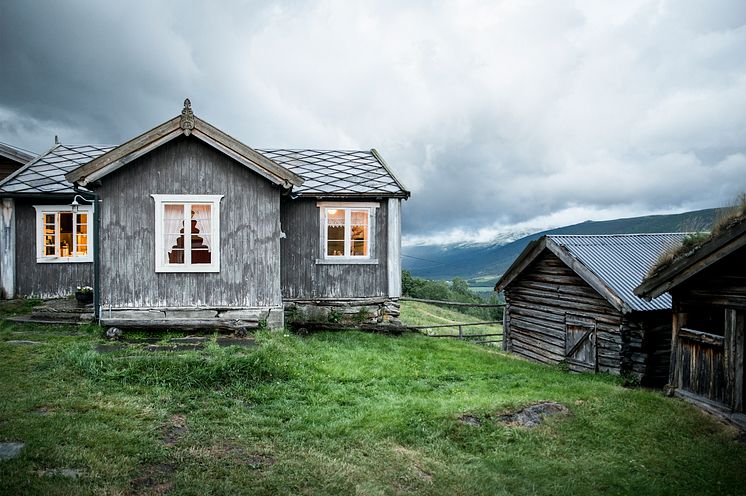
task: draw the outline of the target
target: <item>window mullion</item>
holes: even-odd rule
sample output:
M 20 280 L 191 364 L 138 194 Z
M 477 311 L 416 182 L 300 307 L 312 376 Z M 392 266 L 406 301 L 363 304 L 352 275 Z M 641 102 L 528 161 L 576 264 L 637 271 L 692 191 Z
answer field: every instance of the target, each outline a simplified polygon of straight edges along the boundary
M 72 211 L 72 249 L 71 256 L 74 257 L 77 255 L 77 237 L 78 239 L 77 231 L 78 233 L 77 222 L 78 214 Z
M 344 243 L 345 257 L 351 257 L 351 240 L 350 242 L 351 234 L 351 209 L 345 209 L 345 215 L 344 238 L 345 236 Z
M 54 257 L 61 257 L 60 236 L 60 226 L 61 222 L 60 213 L 56 211 L 55 216 L 55 250 Z
M 190 204 L 185 202 L 184 207 L 184 251 L 185 267 L 191 266 L 191 219 L 189 213 L 191 210 Z

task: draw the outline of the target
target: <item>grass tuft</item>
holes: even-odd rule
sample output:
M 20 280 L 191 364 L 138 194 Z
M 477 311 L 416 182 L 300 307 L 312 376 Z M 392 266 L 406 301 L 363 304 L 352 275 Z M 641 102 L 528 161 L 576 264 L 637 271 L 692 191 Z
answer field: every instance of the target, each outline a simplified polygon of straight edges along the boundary
M 235 347 L 223 348 L 211 343 L 202 350 L 179 353 L 173 352 L 151 352 L 135 349 L 129 349 L 116 353 L 103 354 L 96 351 L 91 344 L 82 343 L 70 348 L 62 357 L 62 363 L 74 369 L 86 377 L 95 381 L 118 383 L 128 385 L 159 386 L 186 388 L 219 388 L 251 385 L 274 380 L 285 380 L 294 376 L 293 366 L 287 359 L 287 349 L 276 341 L 270 341 L 257 349 L 247 350 Z

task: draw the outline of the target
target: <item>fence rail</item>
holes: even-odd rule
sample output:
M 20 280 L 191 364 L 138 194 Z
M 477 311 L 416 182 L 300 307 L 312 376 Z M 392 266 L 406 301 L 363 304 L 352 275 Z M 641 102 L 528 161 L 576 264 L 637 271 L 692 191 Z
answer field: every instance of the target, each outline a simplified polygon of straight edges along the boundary
M 464 334 L 463 327 L 485 325 L 497 325 L 502 324 L 502 321 L 481 321 L 479 322 L 457 322 L 445 324 L 420 325 L 414 326 L 407 325 L 408 328 L 422 331 L 427 329 L 458 328 L 458 334 L 437 334 L 425 333 L 427 337 L 465 339 L 502 337 L 503 333 Z M 454 302 L 435 300 L 422 299 L 406 297 L 401 297 L 400 300 L 447 306 L 470 307 L 495 308 L 500 308 L 505 307 L 505 304 L 485 304 Z M 502 339 L 480 339 L 473 342 L 483 344 L 500 342 Z
M 408 301 L 425 303 L 432 304 L 438 304 L 448 306 L 480 307 L 485 308 L 498 308 L 505 307 L 507 304 L 478 304 L 474 303 L 452 302 L 437 300 L 422 299 L 406 297 L 400 297 L 399 300 L 402 301 Z

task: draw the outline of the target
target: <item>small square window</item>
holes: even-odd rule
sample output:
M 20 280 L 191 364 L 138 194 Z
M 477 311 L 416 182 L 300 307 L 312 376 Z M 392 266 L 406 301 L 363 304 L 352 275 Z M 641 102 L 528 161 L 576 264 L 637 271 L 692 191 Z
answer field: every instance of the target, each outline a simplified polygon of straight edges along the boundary
M 89 205 L 80 205 L 77 213 L 73 213 L 70 205 L 39 205 L 34 207 L 37 214 L 37 263 L 74 262 L 92 262 L 91 240 L 88 234 L 92 232 L 92 213 L 93 207 Z

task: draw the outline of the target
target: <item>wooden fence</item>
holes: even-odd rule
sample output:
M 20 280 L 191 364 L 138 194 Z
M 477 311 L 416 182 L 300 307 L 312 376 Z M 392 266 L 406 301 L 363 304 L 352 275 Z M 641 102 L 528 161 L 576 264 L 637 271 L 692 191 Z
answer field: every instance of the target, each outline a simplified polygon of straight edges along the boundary
M 467 339 L 475 343 L 483 344 L 492 343 L 498 343 L 502 342 L 503 332 L 495 333 L 466 334 L 462 331 L 464 327 L 483 325 L 502 325 L 503 321 L 484 321 L 480 322 L 463 322 L 444 324 L 437 324 L 413 326 L 407 325 L 409 329 L 424 330 L 442 328 L 457 328 L 458 334 L 443 334 L 425 333 L 427 337 L 442 338 Z M 462 307 L 497 308 L 505 307 L 505 304 L 481 304 L 422 299 L 406 297 L 401 297 L 399 301 L 409 301 L 436 305 Z

